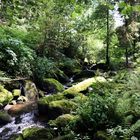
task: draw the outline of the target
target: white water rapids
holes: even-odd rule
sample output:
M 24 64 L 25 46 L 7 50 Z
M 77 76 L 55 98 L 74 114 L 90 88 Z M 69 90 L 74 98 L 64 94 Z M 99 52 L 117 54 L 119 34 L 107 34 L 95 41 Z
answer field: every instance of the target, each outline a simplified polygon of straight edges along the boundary
M 34 111 L 32 112 L 21 115 L 17 117 L 13 117 L 13 118 L 12 122 L 5 125 L 0 128 L 0 139 L 4 140 L 8 140 L 8 139 L 11 135 L 21 133 L 25 128 L 36 127 L 42 127 L 42 128 L 44 127 L 43 123 L 42 123 L 38 121 Z

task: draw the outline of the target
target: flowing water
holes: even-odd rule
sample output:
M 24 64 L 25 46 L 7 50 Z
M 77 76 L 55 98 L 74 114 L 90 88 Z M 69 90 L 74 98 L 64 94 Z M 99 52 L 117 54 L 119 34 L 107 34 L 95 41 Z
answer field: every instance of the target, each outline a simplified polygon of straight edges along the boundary
M 12 120 L 13 118 L 12 122 L 5 125 L 0 128 L 0 139 L 3 140 L 8 140 L 11 135 L 21 133 L 25 128 L 36 127 L 42 127 L 43 129 L 44 125 L 43 122 L 39 121 L 35 111 L 32 111 L 32 112 L 21 115 L 17 117 L 13 117 Z

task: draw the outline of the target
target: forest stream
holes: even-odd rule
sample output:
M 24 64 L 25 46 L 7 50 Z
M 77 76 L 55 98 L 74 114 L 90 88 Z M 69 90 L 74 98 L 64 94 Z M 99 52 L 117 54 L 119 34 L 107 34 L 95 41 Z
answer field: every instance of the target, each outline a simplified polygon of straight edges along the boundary
M 43 116 L 39 116 L 38 108 L 37 103 L 37 101 L 28 101 L 30 102 L 20 103 L 22 104 L 8 105 L 8 104 L 0 111 L 6 110 L 6 113 L 9 110 L 13 110 L 10 112 L 11 122 L 10 122 L 6 124 L 2 125 L 1 124 L 0 122 L 0 140 L 9 140 L 11 136 L 16 135 L 22 133 L 23 130 L 27 128 L 37 127 L 38 128 L 43 128 L 48 127 L 47 121 L 45 120 Z M 66 84 L 62 86 L 64 86 L 64 89 L 67 89 L 74 81 L 72 76 L 69 80 L 70 81 Z M 20 113 L 16 114 L 11 114 L 17 109 Z M 20 107 L 22 111 L 22 109 L 24 110 L 23 113 L 19 111 Z M 34 87 L 34 83 L 32 83 L 33 87 L 36 91 L 36 87 Z M 51 91 L 53 91 L 56 89 L 52 89 L 51 87 Z M 45 95 L 46 97 L 51 95 L 51 94 L 49 95 Z M 25 109 L 22 108 L 27 108 Z M 9 115 L 9 112 L 8 113 Z

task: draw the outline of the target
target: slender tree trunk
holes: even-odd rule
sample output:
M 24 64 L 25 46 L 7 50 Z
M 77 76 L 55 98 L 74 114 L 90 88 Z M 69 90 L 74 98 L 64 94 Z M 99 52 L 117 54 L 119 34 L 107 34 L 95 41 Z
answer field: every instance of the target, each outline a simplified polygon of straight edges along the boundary
M 133 44 L 133 58 L 134 62 L 136 59 L 135 55 L 136 51 L 135 53 L 136 45 L 136 39 L 134 39 Z
M 110 40 L 109 26 L 109 9 L 107 9 L 107 24 L 106 29 L 107 27 L 106 31 L 107 30 L 106 43 L 106 63 L 108 67 L 110 64 L 109 50 Z
M 128 67 L 128 62 L 129 64 L 128 59 L 128 48 L 127 43 L 125 47 L 125 51 L 126 63 L 126 67 Z
M 129 60 L 128 59 L 129 55 L 128 57 L 128 47 L 130 47 L 130 44 L 127 33 L 128 33 L 128 19 L 125 19 L 125 34 L 126 38 L 125 43 L 125 56 L 126 60 L 125 64 L 126 62 L 126 67 L 128 67 Z

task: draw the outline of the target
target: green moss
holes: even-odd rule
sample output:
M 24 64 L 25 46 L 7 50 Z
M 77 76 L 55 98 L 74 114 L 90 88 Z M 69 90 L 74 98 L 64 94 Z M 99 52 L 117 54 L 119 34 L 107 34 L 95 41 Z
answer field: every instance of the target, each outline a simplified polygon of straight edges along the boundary
M 21 94 L 21 90 L 17 89 L 14 89 L 12 93 L 14 97 L 15 96 L 20 96 Z
M 49 107 L 54 108 L 52 107 L 56 108 L 55 107 L 62 109 L 62 112 L 63 110 L 65 114 L 65 112 L 69 112 L 76 109 L 77 105 L 75 102 L 63 99 L 64 100 L 53 101 L 49 103 Z
M 71 87 L 65 90 L 64 93 L 78 93 L 85 90 L 90 86 L 98 82 L 106 82 L 106 79 L 103 77 L 97 77 L 93 78 L 89 78 L 75 85 L 74 85 Z
M 13 97 L 12 93 L 7 90 L 1 85 L 0 86 L 0 103 L 2 104 L 6 104 L 12 100 L 13 98 Z
M 33 127 L 35 128 L 28 128 L 22 131 L 24 132 L 21 134 L 23 134 L 23 138 L 26 140 L 34 140 L 32 139 L 37 140 L 52 140 L 53 139 L 53 135 L 54 135 L 52 131 L 48 129 L 44 128 L 37 128 Z
M 45 86 L 46 86 L 48 91 L 51 92 L 57 93 L 58 92 L 62 92 L 64 89 L 63 85 L 58 81 L 52 78 L 47 78 L 43 80 L 44 87 Z
M 60 100 L 64 98 L 63 95 L 64 94 L 59 93 L 57 94 L 56 94 L 44 97 L 39 99 L 38 102 L 39 105 L 43 105 L 47 104 L 52 101 Z
M 69 122 L 74 120 L 77 116 L 76 116 L 69 114 L 64 114 L 58 117 L 54 120 L 49 121 L 49 123 L 51 126 L 60 127 L 64 127 L 69 124 Z
M 46 119 L 51 120 L 49 119 L 54 119 L 61 115 L 67 113 L 71 113 L 69 112 L 73 111 L 77 108 L 77 104 L 74 102 L 69 100 L 63 99 L 62 100 L 50 101 L 51 102 L 45 101 L 47 102 L 43 101 L 40 101 L 38 104 L 39 113 L 45 115 L 46 115 Z
M 31 81 L 27 80 L 25 82 L 25 89 L 24 87 L 25 91 L 25 96 L 26 96 L 28 100 L 37 100 L 38 96 L 38 91 L 35 84 Z

